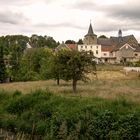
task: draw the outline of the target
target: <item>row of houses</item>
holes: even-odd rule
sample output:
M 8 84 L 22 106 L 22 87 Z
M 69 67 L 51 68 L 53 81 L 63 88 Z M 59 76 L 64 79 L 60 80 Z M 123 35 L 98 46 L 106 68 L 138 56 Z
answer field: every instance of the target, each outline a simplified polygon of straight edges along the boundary
M 122 32 L 120 29 L 118 32 L 118 36 L 114 37 L 106 38 L 97 38 L 97 36 L 98 35 L 94 34 L 93 29 L 91 24 L 91 22 L 88 31 L 88 33 L 84 36 L 83 40 L 83 44 L 78 44 L 80 45 L 74 44 L 64 44 L 64 42 L 57 47 L 57 49 L 63 49 L 61 48 L 70 49 L 76 49 L 79 51 L 92 51 L 98 62 L 109 63 L 117 63 L 124 62 L 124 63 L 129 61 L 130 62 L 135 62 L 139 60 L 140 58 L 140 47 L 138 43 L 138 42 L 134 36 L 135 35 L 122 36 Z

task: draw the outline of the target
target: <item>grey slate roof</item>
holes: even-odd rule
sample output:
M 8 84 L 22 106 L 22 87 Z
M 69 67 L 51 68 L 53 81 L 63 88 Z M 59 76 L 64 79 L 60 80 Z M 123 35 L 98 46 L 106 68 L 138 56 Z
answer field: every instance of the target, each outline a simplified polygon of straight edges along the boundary
M 119 43 L 118 43 L 113 50 L 113 51 L 117 51 L 118 50 L 124 45 L 127 43 L 128 45 L 128 43 L 124 41 Z
M 70 48 L 63 42 L 59 45 L 58 46 L 55 50 L 57 51 L 65 49 L 70 50 Z
M 97 41 L 98 44 L 105 46 L 111 46 L 112 44 L 111 40 L 107 38 L 98 38 Z
M 93 29 L 91 23 L 90 24 L 89 29 L 87 34 L 84 36 L 98 36 L 94 34 Z
M 121 42 L 128 42 L 129 39 L 132 38 L 135 40 L 136 40 L 134 36 L 135 35 L 127 35 L 129 36 L 117 37 L 110 37 L 111 40 L 114 45 L 116 45 Z
M 136 52 L 140 52 L 140 47 L 138 45 L 138 43 L 137 43 L 134 45 L 133 43 L 129 42 L 129 39 L 132 39 L 137 42 L 137 40 L 135 39 L 134 35 L 127 35 L 129 36 L 117 37 L 110 37 L 110 39 L 112 43 L 115 47 L 113 50 L 114 51 L 120 50 L 118 49 L 120 48 L 125 44 L 127 43 L 128 44 L 137 50 L 134 51 Z
M 136 48 L 135 52 L 140 52 L 140 46 L 134 46 L 135 50 Z

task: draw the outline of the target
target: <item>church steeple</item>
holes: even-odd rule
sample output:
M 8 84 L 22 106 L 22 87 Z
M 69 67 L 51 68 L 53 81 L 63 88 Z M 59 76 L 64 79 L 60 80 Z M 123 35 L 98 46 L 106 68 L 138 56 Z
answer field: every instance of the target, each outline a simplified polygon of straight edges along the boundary
M 93 30 L 91 22 L 89 26 L 88 33 L 84 36 L 94 36 L 95 35 L 93 31 Z
M 84 37 L 83 43 L 88 45 L 93 44 L 97 44 L 97 36 L 98 35 L 94 34 L 91 22 L 90 23 L 89 27 L 88 32 Z
M 86 35 L 93 36 L 94 35 L 93 30 L 91 23 L 90 22 L 89 31 L 88 29 L 88 34 Z
M 122 32 L 120 28 L 118 32 L 118 37 L 122 37 Z
M 122 32 L 120 28 L 118 32 L 118 37 L 119 43 L 123 41 L 122 34 Z

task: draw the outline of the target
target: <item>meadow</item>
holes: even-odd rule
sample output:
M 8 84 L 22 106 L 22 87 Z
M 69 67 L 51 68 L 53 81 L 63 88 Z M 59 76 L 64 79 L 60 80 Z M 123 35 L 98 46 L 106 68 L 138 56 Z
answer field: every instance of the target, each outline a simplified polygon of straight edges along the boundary
M 116 140 L 125 139 L 132 140 L 136 140 L 140 139 L 140 78 L 138 73 L 132 72 L 127 75 L 126 76 L 119 66 L 118 69 L 110 70 L 110 67 L 98 67 L 97 76 L 90 74 L 88 75 L 89 81 L 85 83 L 81 81 L 78 82 L 77 91 L 76 95 L 72 91 L 71 81 L 67 82 L 61 80 L 59 86 L 57 85 L 55 80 L 37 81 L 21 82 L 17 82 L 4 84 L 0 84 L 0 138 L 4 139 L 13 138 L 21 140 L 50 140 L 54 139 L 71 140 L 110 140 L 108 139 Z
M 125 73 L 120 70 L 114 70 L 110 71 L 110 68 L 106 68 L 103 70 L 100 69 L 97 73 L 97 78 L 93 75 L 89 74 L 88 76 L 89 78 L 88 82 L 84 83 L 86 82 L 79 81 L 77 85 L 77 93 L 73 95 L 72 90 L 71 81 L 66 82 L 61 80 L 59 86 L 57 85 L 55 80 L 39 81 L 19 82 L 3 84 L 0 84 L 0 90 L 8 91 L 9 92 L 20 91 L 24 94 L 26 94 L 40 89 L 43 90 L 48 90 L 55 94 L 59 95 L 70 96 L 89 97 L 98 97 L 108 99 L 124 98 L 130 101 L 133 101 L 139 103 L 140 101 L 140 78 L 138 77 L 138 73 L 132 72 L 127 75 L 125 75 Z

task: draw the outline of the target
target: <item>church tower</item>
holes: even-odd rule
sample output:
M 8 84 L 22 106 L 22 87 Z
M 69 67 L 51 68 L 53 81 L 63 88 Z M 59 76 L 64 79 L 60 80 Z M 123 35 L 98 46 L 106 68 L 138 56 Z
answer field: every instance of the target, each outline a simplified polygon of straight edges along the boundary
M 87 45 L 96 44 L 97 44 L 97 36 L 98 35 L 94 34 L 92 26 L 91 22 L 88 30 L 88 33 L 86 34 L 84 38 L 83 43 Z
M 118 39 L 119 43 L 123 41 L 122 34 L 122 32 L 119 28 L 118 35 Z
M 119 29 L 118 33 L 118 37 L 122 37 L 122 31 Z

